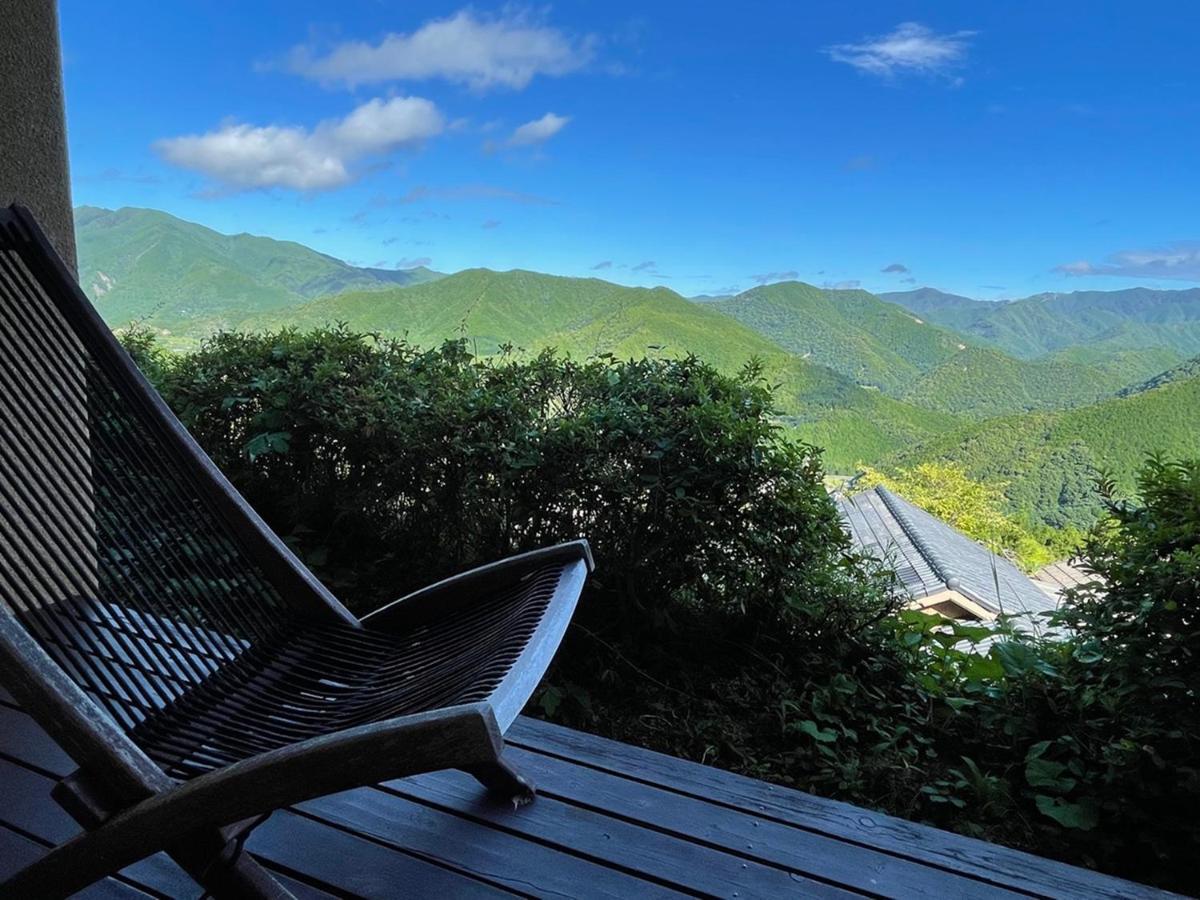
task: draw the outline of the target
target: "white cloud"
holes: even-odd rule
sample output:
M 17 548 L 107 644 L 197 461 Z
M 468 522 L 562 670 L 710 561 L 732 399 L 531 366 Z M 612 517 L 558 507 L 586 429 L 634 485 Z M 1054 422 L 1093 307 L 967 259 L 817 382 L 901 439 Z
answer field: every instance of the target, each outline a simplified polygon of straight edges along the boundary
M 1092 263 L 1083 260 L 1062 264 L 1056 267 L 1054 271 L 1073 276 L 1083 276 L 1095 273 L 1095 268 Z
M 417 144 L 444 131 L 444 118 L 431 101 L 416 97 L 397 97 L 386 100 L 377 98 L 360 105 L 343 119 L 325 120 L 311 130 L 297 126 L 258 126 L 231 122 L 204 134 L 168 138 L 157 141 L 154 148 L 169 163 L 204 174 L 224 187 L 237 190 L 282 187 L 305 191 L 321 191 L 343 186 L 356 178 L 353 164 L 366 157 L 382 155 L 406 146 Z
M 1155 249 L 1140 249 L 1119 251 L 1110 255 L 1106 262 L 1098 264 L 1083 260 L 1062 264 L 1053 270 L 1069 276 L 1112 276 L 1134 278 L 1174 279 L 1200 282 L 1200 241 L 1186 241 Z
M 797 280 L 800 274 L 795 270 L 787 270 L 785 271 L 776 271 L 751 275 L 750 278 L 759 285 L 764 285 L 776 282 L 785 281 Z
M 509 147 L 522 147 L 540 144 L 557 134 L 570 121 L 570 117 L 557 115 L 549 112 L 540 118 L 523 124 L 515 129 L 504 144 Z
M 943 76 L 960 66 L 965 60 L 969 37 L 975 33 L 968 31 L 940 34 L 919 23 L 907 22 L 899 25 L 889 34 L 867 38 L 859 43 L 839 44 L 826 48 L 825 52 L 835 61 L 848 64 L 863 72 L 888 79 L 900 74 L 917 74 L 929 76 Z
M 536 75 L 560 76 L 579 69 L 592 59 L 595 42 L 592 38 L 577 40 L 557 29 L 534 21 L 526 12 L 507 10 L 496 18 L 483 18 L 467 8 L 449 17 L 430 21 L 411 33 L 390 33 L 377 43 L 351 41 L 340 44 L 324 55 L 316 54 L 311 47 L 294 47 L 285 62 L 286 69 L 324 83 L 339 83 L 350 87 L 367 83 L 439 78 L 467 85 L 478 91 L 496 87 L 523 89 Z
M 395 268 L 400 269 L 409 269 L 429 266 L 432 262 L 432 258 L 427 257 L 405 258 L 396 261 Z

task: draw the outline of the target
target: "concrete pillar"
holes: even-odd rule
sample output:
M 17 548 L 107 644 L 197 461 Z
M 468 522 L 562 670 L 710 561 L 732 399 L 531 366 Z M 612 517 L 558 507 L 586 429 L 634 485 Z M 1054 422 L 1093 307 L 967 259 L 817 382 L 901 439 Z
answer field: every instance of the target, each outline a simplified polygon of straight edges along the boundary
M 57 250 L 73 271 L 77 268 L 67 151 L 61 55 L 56 0 L 0 0 L 0 204 L 21 203 L 32 210 Z

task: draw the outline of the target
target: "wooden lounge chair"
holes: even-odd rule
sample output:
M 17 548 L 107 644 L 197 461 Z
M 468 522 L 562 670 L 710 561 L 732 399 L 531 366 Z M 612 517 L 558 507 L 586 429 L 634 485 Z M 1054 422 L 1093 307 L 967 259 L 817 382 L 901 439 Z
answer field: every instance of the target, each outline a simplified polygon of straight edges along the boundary
M 358 619 L 327 591 L 255 514 L 178 422 L 105 326 L 26 209 L 0 209 L 0 681 L 77 763 L 79 770 L 56 785 L 53 795 L 86 829 L 0 885 L 3 897 L 64 896 L 163 849 L 211 893 L 224 896 L 289 896 L 241 847 L 249 830 L 277 808 L 332 792 L 426 771 L 459 768 L 517 803 L 532 799 L 532 786 L 502 760 L 503 733 L 531 695 L 562 638 L 592 563 L 583 540 L 507 559 L 437 583 Z

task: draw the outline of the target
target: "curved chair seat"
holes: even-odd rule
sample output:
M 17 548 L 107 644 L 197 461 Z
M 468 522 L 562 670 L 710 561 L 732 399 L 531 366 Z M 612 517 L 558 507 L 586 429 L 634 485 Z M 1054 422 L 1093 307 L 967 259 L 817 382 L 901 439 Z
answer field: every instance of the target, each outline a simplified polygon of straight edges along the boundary
M 397 717 L 474 702 L 490 702 L 541 623 L 565 573 L 563 564 L 535 568 L 523 583 L 399 630 L 297 621 L 268 644 L 251 649 L 132 730 L 131 736 L 167 773 L 177 778 L 186 778 L 299 741 Z
M 456 602 L 425 602 L 426 610 L 392 625 L 353 625 L 296 618 L 256 644 L 240 641 L 184 623 L 160 618 L 153 622 L 133 608 L 77 598 L 29 611 L 21 618 L 63 669 L 87 674 L 96 700 L 138 720 L 128 734 L 169 776 L 183 780 L 252 756 L 315 737 L 392 718 L 468 703 L 485 702 L 501 713 L 496 719 L 504 730 L 503 711 L 518 708 L 499 694 L 515 664 L 542 628 L 555 631 L 554 621 L 566 624 L 561 607 L 574 605 L 571 569 L 583 571 L 587 553 L 580 548 L 577 559 L 538 564 L 536 555 L 514 583 L 472 593 Z M 201 667 L 208 675 L 194 685 L 182 679 L 182 671 Z M 235 655 L 230 662 L 216 654 L 232 647 Z

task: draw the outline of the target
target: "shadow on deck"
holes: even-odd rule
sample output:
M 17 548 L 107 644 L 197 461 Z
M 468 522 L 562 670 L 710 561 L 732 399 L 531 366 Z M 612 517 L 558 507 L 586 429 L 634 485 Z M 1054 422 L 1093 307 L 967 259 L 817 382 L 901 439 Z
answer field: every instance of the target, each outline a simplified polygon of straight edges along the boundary
M 510 729 L 508 757 L 537 782 L 541 794 L 533 805 L 516 810 L 489 801 L 470 777 L 452 772 L 430 774 L 333 795 L 278 812 L 254 832 L 247 847 L 300 897 L 361 896 L 473 897 L 502 895 L 617 898 L 702 895 L 743 898 L 772 896 L 1097 897 L 1166 896 L 1139 885 L 553 725 L 522 718 Z M 62 750 L 0 690 L 0 879 L 76 832 L 77 826 L 49 797 L 53 781 L 76 768 Z M 82 893 L 90 897 L 199 897 L 200 889 L 161 853 Z

